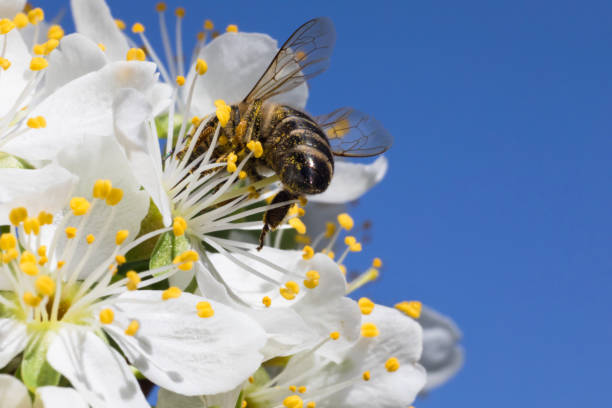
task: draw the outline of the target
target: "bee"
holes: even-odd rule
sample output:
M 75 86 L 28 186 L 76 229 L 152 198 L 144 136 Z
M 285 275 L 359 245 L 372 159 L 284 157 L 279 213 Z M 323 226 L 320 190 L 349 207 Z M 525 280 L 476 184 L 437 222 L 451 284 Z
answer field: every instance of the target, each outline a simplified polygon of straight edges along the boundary
M 334 156 L 357 157 L 369 157 L 383 153 L 391 146 L 392 137 L 375 119 L 352 108 L 340 108 L 327 115 L 313 117 L 300 110 L 273 101 L 279 97 L 301 85 L 327 69 L 335 41 L 335 29 L 330 18 L 323 17 L 308 21 L 296 30 L 282 46 L 266 70 L 250 92 L 241 102 L 231 105 L 230 119 L 221 130 L 212 155 L 220 162 L 235 152 L 243 152 L 250 141 L 259 142 L 263 148 L 263 154 L 247 163 L 243 169 L 250 178 L 257 180 L 270 171 L 278 176 L 283 188 L 274 198 L 271 204 L 277 206 L 266 211 L 263 218 L 264 225 L 260 235 L 258 249 L 262 249 L 265 235 L 283 222 L 294 200 L 304 195 L 323 193 L 330 184 L 334 170 Z M 215 116 L 202 129 L 195 144 L 191 160 L 205 153 L 212 142 L 219 120 Z M 179 158 L 184 155 L 194 134 L 191 134 Z

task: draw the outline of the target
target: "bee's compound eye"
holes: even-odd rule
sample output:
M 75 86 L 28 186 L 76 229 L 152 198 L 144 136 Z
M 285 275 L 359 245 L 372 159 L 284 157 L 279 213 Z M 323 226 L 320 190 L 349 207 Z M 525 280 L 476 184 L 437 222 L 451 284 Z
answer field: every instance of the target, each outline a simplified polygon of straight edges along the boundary
M 326 190 L 330 183 L 333 170 L 333 164 L 324 155 L 317 151 L 304 152 L 299 150 L 293 152 L 285 157 L 282 170 L 280 176 L 281 180 L 286 187 L 293 192 L 300 194 L 314 194 L 321 193 Z

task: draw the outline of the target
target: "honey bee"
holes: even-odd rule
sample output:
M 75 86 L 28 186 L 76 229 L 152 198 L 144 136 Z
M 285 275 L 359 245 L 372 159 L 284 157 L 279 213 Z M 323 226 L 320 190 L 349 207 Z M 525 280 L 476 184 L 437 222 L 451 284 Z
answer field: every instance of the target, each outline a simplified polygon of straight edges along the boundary
M 274 198 L 271 204 L 288 203 L 266 211 L 263 218 L 264 226 L 260 234 L 258 250 L 262 248 L 266 233 L 276 228 L 282 223 L 295 199 L 306 194 L 316 194 L 324 192 L 330 184 L 334 170 L 334 156 L 367 157 L 378 155 L 387 150 L 392 142 L 392 137 L 375 119 L 352 108 L 340 108 L 327 115 L 314 117 L 292 107 L 274 102 L 275 98 L 303 84 L 326 69 L 335 43 L 335 29 L 330 19 L 323 17 L 308 21 L 296 30 L 282 46 L 266 70 L 250 92 L 240 103 L 230 105 L 230 119 L 220 132 L 213 154 L 219 162 L 234 152 L 245 152 L 247 144 L 252 141 L 261 143 L 263 154 L 258 158 L 249 161 L 243 169 L 251 179 L 260 179 L 266 170 L 274 172 L 279 178 L 283 188 Z M 206 152 L 212 142 L 219 120 L 215 117 L 204 126 L 199 134 L 191 158 L 195 159 Z M 184 155 L 190 140 L 196 135 L 191 133 L 179 158 Z

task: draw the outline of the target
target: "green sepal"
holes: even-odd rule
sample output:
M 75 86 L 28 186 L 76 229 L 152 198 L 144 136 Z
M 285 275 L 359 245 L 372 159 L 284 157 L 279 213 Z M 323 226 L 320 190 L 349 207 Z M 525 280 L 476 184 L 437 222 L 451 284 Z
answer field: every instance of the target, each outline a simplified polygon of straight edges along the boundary
M 164 227 L 162 215 L 158 208 L 151 199 L 148 213 L 141 222 L 139 233 L 138 237 Z M 158 239 L 158 235 L 145 241 L 129 251 L 126 255 L 126 259 L 130 262 L 132 262 L 149 258 L 153 252 L 156 246 Z
M 172 231 L 170 231 L 163 234 L 159 239 L 151 257 L 149 265 L 149 269 L 153 269 L 165 266 L 171 264 L 175 257 L 185 251 L 190 249 L 190 245 L 189 242 L 185 236 L 176 237 Z
M 169 114 L 165 114 L 155 118 L 155 123 L 158 136 L 159 139 L 167 139 L 169 119 Z M 174 142 L 176 142 L 182 123 L 183 116 L 175 113 L 174 118 L 173 128 Z
M 0 153 L 0 168 L 7 168 L 30 169 L 35 168 L 24 160 L 14 156 L 1 152 Z
M 46 358 L 49 346 L 56 335 L 54 331 L 48 331 L 32 339 L 27 346 L 24 352 L 20 368 L 21 377 L 23 382 L 30 391 L 34 392 L 38 387 L 52 385 L 54 386 L 59 384 L 61 375 L 50 366 Z

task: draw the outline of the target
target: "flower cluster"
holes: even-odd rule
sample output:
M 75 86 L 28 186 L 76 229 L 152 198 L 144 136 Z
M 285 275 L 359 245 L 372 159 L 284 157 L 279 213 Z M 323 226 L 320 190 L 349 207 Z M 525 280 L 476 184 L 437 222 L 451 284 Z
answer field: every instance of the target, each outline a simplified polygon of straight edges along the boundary
M 364 272 L 349 280 L 344 263 L 351 253 L 365 249 L 352 232 L 355 223 L 344 207 L 382 180 L 388 166 L 384 156 L 367 165 L 336 161 L 333 180 L 325 193 L 281 202 L 275 199 L 283 186 L 274 172 L 253 173 L 266 148 L 254 139 L 235 152 L 224 128 L 232 126 L 233 105 L 249 92 L 278 50 L 276 41 L 264 34 L 242 33 L 232 24 L 221 35 L 207 19 L 191 56 L 184 53 L 182 43 L 183 8 L 175 9 L 176 46 L 171 46 L 165 2 L 156 4 L 164 58 L 152 47 L 142 23 L 130 25 L 114 18 L 104 0 L 71 0 L 76 33 L 66 34 L 61 26 L 47 23 L 44 11 L 19 0 L 0 0 L 0 317 L 0 402 L 10 407 L 149 407 L 146 395 L 152 384 L 159 390 L 156 407 L 278 407 L 297 408 L 366 406 L 392 408 L 411 405 L 419 393 L 445 382 L 461 365 L 462 351 L 456 346 L 458 331 L 443 346 L 444 329 L 435 325 L 435 315 L 417 301 L 405 301 L 390 308 L 361 297 L 357 302 L 348 295 L 377 278 L 383 262 L 376 257 Z M 455 351 L 452 368 L 439 367 L 430 384 L 425 369 L 440 353 L 428 353 L 427 338 L 435 339 L 438 352 L 442 346 Z M 292 206 L 278 228 L 266 236 L 262 250 L 256 249 L 264 215 L 285 206 Z M 308 93 L 304 83 L 283 96 L 282 103 L 304 111 Z M 429 316 L 424 332 L 419 322 L 422 311 Z M 209 131 L 206 145 L 196 136 Z

